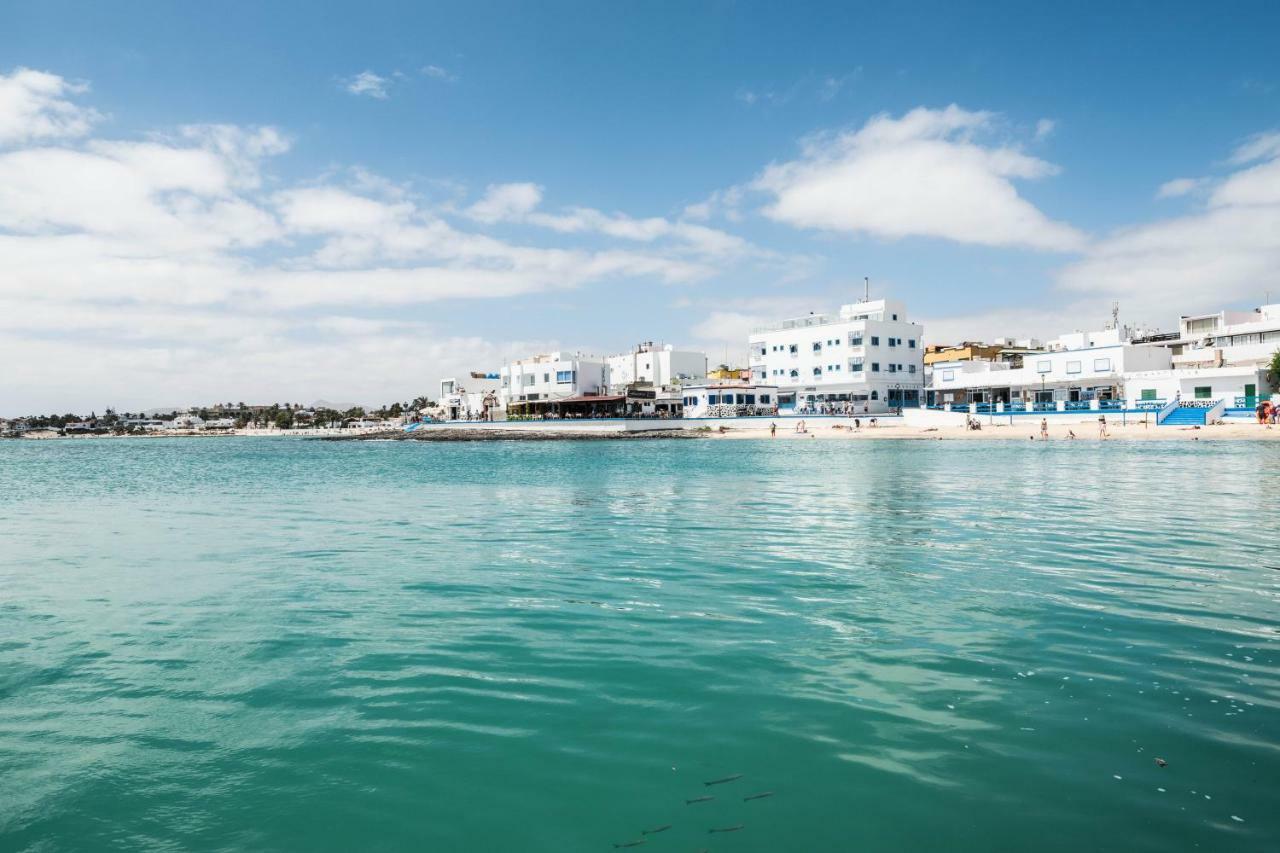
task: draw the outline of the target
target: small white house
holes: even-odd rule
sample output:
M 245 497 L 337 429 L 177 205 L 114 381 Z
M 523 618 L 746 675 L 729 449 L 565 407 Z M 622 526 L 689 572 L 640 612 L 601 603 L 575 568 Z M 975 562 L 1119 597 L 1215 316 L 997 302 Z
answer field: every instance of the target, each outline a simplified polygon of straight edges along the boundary
M 772 385 L 714 383 L 710 384 L 686 385 L 682 388 L 684 418 L 716 418 L 777 415 L 778 409 L 778 387 Z
M 182 414 L 177 416 L 167 424 L 167 429 L 180 430 L 195 430 L 204 428 L 205 422 L 202 418 L 197 415 L 191 414 Z

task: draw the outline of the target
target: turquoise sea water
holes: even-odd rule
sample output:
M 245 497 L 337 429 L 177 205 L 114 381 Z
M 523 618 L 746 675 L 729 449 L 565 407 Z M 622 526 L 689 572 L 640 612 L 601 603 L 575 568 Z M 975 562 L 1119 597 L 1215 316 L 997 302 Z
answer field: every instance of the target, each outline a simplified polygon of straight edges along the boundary
M 643 851 L 1086 850 L 1275 850 L 1280 842 L 1280 578 L 1280 451 L 1260 443 L 704 442 L 495 444 L 320 443 L 283 439 L 0 442 L 0 850 L 593 851 L 644 838 Z

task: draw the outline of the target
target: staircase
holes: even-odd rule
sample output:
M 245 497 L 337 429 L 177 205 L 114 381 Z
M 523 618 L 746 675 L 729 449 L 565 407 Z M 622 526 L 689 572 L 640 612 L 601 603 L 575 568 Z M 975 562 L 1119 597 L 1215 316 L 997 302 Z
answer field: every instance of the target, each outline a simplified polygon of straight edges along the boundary
M 1202 407 L 1182 405 L 1173 410 L 1161 421 L 1161 425 L 1185 426 L 1190 425 L 1205 425 L 1207 409 Z

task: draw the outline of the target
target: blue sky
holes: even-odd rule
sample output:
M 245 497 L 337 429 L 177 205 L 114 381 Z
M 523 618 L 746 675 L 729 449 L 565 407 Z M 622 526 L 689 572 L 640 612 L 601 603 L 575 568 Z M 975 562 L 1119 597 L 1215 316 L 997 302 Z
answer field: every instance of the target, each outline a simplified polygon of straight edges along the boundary
M 400 399 L 430 391 L 438 377 L 544 347 L 608 351 L 650 338 L 740 355 L 750 324 L 848 302 L 870 274 L 876 292 L 904 299 L 931 339 L 1050 334 L 1103 322 L 1115 298 L 1126 320 L 1168 326 L 1180 313 L 1280 299 L 1280 6 L 1274 3 L 889 4 L 641 3 L 98 4 L 0 3 L 0 180 L 0 245 L 14 261 L 0 275 L 0 354 L 23 365 L 0 376 L 0 415 L 49 408 L 131 407 L 223 399 Z

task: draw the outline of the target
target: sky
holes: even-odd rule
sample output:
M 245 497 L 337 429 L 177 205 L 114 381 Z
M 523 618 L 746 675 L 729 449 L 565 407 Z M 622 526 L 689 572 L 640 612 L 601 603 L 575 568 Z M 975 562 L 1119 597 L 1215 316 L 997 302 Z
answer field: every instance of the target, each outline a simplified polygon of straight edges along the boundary
M 862 3 L 631 2 L 87 3 L 0 1 L 0 416 L 233 402 L 385 402 L 437 395 L 439 379 L 543 351 L 621 352 L 644 340 L 707 349 L 714 362 L 743 360 L 750 327 L 857 300 L 868 275 L 873 295 L 901 299 L 930 342 L 1053 335 L 1104 325 L 1116 300 L 1123 322 L 1170 329 L 1180 315 L 1280 300 L 1280 4 L 1272 2 Z

